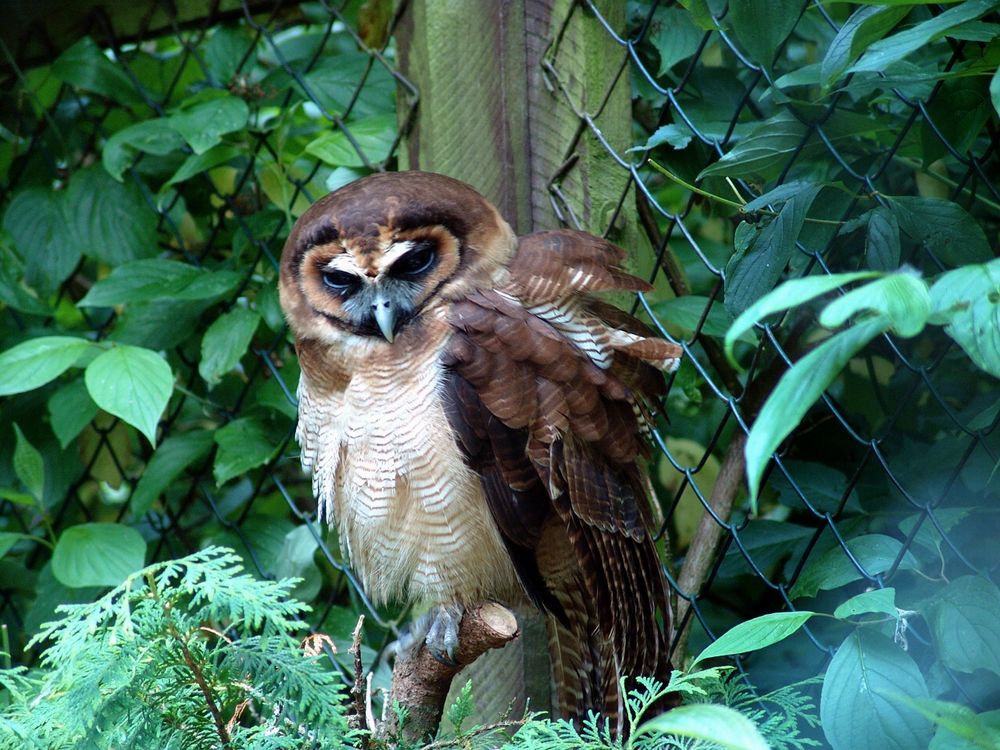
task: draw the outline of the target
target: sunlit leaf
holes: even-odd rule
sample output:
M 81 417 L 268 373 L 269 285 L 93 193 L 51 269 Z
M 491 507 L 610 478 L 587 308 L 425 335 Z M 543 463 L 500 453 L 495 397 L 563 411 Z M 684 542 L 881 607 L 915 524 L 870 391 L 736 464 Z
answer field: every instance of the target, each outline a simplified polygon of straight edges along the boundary
M 32 390 L 46 384 L 57 377 L 74 364 L 91 345 L 87 340 L 63 336 L 48 336 L 28 340 L 0 354 L 0 395 L 8 395 Z
M 233 369 L 246 352 L 260 321 L 260 317 L 256 312 L 244 308 L 236 307 L 215 320 L 205 333 L 202 340 L 201 357 L 198 368 L 200 376 L 211 385 L 216 384 L 221 376 Z
M 173 387 L 173 375 L 169 366 L 161 356 L 145 348 L 126 345 L 119 345 L 100 355 L 85 370 L 85 382 L 90 395 L 98 406 L 137 428 L 155 445 L 156 439 L 156 430 L 159 418 L 165 408 Z
M 702 661 L 713 658 L 736 655 L 765 648 L 790 636 L 799 630 L 815 613 L 807 611 L 773 613 L 757 617 L 738 624 L 721 636 L 701 652 L 692 662 L 692 666 Z
M 128 526 L 114 523 L 88 523 L 70 527 L 61 533 L 52 556 L 52 572 L 59 582 L 72 588 L 91 586 L 113 586 L 119 584 L 130 574 L 142 568 L 145 563 L 146 543 L 138 531 Z

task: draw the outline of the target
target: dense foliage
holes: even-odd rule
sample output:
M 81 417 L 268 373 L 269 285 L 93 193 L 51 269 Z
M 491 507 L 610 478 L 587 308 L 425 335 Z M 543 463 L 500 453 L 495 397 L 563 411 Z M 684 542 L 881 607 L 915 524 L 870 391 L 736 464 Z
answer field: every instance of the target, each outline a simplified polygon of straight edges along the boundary
M 670 526 L 675 567 L 681 565 L 741 419 L 754 427 L 747 445 L 748 492 L 739 492 L 721 561 L 700 590 L 691 652 L 744 620 L 702 658 L 747 654 L 736 679 L 717 669 L 676 675 L 689 700 L 731 705 L 756 722 L 773 748 L 1000 748 L 1000 654 L 997 485 L 1000 355 L 1000 262 L 994 259 L 1000 222 L 1000 35 L 995 2 L 843 2 L 687 0 L 680 3 L 630 2 L 637 163 L 670 246 L 641 309 L 689 350 L 671 390 L 656 481 Z M 378 688 L 387 685 L 386 648 L 403 613 L 371 611 L 326 534 L 312 522 L 309 487 L 299 471 L 292 437 L 297 369 L 276 296 L 276 257 L 295 217 L 324 192 L 377 168 L 392 168 L 399 127 L 412 114 L 408 91 L 394 74 L 392 44 L 379 51 L 388 20 L 379 3 L 351 3 L 342 17 L 309 3 L 281 22 L 262 16 L 112 48 L 85 36 L 47 64 L 23 70 L 7 58 L 11 83 L 0 96 L 0 597 L 5 653 L 32 670 L 4 673 L 4 729 L 53 747 L 101 731 L 110 742 L 192 742 L 219 733 L 182 647 L 206 675 L 228 720 L 249 699 L 234 726 L 248 747 L 296 747 L 342 734 L 339 677 L 351 673 L 347 650 L 359 611 L 369 614 L 361 652 Z M 534 721 L 513 739 L 522 748 L 608 747 L 613 744 L 598 721 L 586 728 Z M 691 747 L 708 737 L 684 731 L 684 712 L 632 740 Z M 724 746 L 733 716 L 692 704 L 694 722 Z M 338 653 L 307 659 L 291 635 L 306 628 L 330 635 Z M 635 695 L 636 729 L 650 696 Z M 294 588 L 261 580 L 295 576 Z M 56 606 L 76 604 L 56 626 Z M 791 608 L 774 621 L 750 618 Z

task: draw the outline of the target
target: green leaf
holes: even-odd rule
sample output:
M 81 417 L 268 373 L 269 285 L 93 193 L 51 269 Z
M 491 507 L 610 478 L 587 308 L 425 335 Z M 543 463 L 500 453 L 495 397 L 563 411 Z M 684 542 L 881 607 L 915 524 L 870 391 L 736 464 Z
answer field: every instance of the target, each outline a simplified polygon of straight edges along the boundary
M 26 392 L 44 385 L 57 377 L 74 364 L 91 345 L 87 340 L 62 336 L 50 336 L 28 340 L 0 354 L 0 396 Z
M 241 149 L 224 144 L 220 144 L 200 154 L 194 154 L 188 157 L 169 180 L 165 183 L 165 187 L 185 181 L 192 177 L 226 163 L 244 153 Z
M 13 464 L 16 475 L 23 485 L 36 500 L 41 500 L 43 496 L 45 479 L 45 469 L 42 457 L 38 450 L 31 444 L 23 434 L 19 426 L 15 422 L 14 427 L 16 438 L 16 444 L 13 459 Z
M 346 127 L 370 164 L 375 165 L 387 159 L 396 134 L 396 114 L 386 114 L 371 117 L 347 124 Z M 339 129 L 333 132 L 324 133 L 306 147 L 306 152 L 333 166 L 361 167 L 366 166 L 360 155 L 343 130 Z
M 674 737 L 685 737 L 706 742 L 710 746 L 724 748 L 728 750 L 768 750 L 769 746 L 753 722 L 737 710 L 722 705 L 710 704 L 693 704 L 675 708 L 642 724 L 636 732 L 636 739 L 643 734 L 664 735 Z
M 763 2 L 756 0 L 730 0 L 727 20 L 731 22 L 734 33 L 752 60 L 769 70 L 778 49 L 794 28 L 803 10 L 803 3 L 798 0 L 770 0 Z
M 930 291 L 933 312 L 931 322 L 945 324 L 944 331 L 957 342 L 975 364 L 996 377 L 1000 377 L 1000 258 L 981 265 L 970 265 L 945 273 L 935 282 Z
M 217 82 L 224 85 L 229 83 L 239 70 L 249 71 L 256 63 L 255 40 L 245 26 L 222 26 L 215 29 L 204 49 L 204 57 L 205 63 Z
M 682 150 L 688 146 L 693 136 L 690 130 L 683 126 L 674 123 L 670 123 L 660 127 L 653 133 L 642 146 L 633 147 L 627 151 L 632 152 L 650 150 L 665 143 L 667 143 L 677 150 Z
M 707 297 L 692 295 L 687 295 L 655 303 L 652 307 L 658 318 L 691 334 L 695 331 L 705 312 L 706 308 L 710 308 L 703 322 L 700 330 L 704 334 L 715 337 L 724 337 L 731 324 L 731 319 L 725 310 Z M 751 333 L 746 331 L 737 339 L 746 343 L 755 344 L 757 338 Z
M 216 384 L 223 375 L 235 367 L 246 352 L 260 321 L 260 317 L 256 312 L 243 308 L 236 307 L 215 320 L 204 334 L 201 346 L 201 359 L 199 363 L 199 374 L 210 386 Z
M 655 12 L 653 24 L 648 36 L 649 40 L 657 51 L 660 61 L 658 76 L 664 76 L 678 63 L 691 57 L 699 48 L 704 32 L 697 27 L 688 13 L 679 8 L 658 8 Z
M 902 230 L 916 241 L 920 242 L 944 262 L 954 266 L 991 260 L 992 254 L 983 229 L 962 207 L 951 201 L 940 199 L 915 196 L 885 196 L 891 210 L 896 217 Z
M 930 295 L 926 283 L 913 273 L 901 272 L 891 274 L 865 284 L 835 299 L 824 308 L 819 319 L 822 325 L 829 328 L 839 327 L 850 318 L 860 313 L 875 312 L 884 317 L 895 332 L 904 337 L 914 336 L 922 330 L 928 319 L 931 309 Z
M 285 535 L 281 548 L 276 556 L 273 572 L 278 579 L 287 578 L 300 579 L 292 591 L 293 596 L 304 601 L 309 601 L 315 598 L 322 586 L 322 576 L 313 556 L 320 545 L 316 537 L 306 524 L 294 528 Z
M 874 337 L 888 328 L 888 322 L 882 318 L 873 318 L 861 322 L 853 327 L 832 336 L 801 359 L 786 372 L 767 400 L 753 424 L 745 449 L 748 483 L 751 495 L 751 502 L 755 507 L 761 476 L 772 454 L 797 425 L 851 358 Z
M 249 117 L 249 106 L 241 99 L 229 94 L 197 104 L 187 109 L 174 113 L 169 119 L 170 124 L 188 143 L 196 154 L 202 154 L 221 142 L 221 136 L 245 127 Z
M 812 276 L 788 281 L 758 300 L 738 317 L 726 333 L 725 348 L 727 356 L 734 365 L 733 344 L 755 325 L 768 316 L 800 305 L 813 299 L 857 280 L 873 278 L 880 275 L 876 272 L 857 272 L 852 273 Z
M 1000 115 L 1000 69 L 999 67 L 992 77 L 990 82 L 989 89 L 991 100 L 995 111 Z
M 113 266 L 135 259 L 155 255 L 158 251 L 156 232 L 157 217 L 134 184 L 120 184 L 99 165 L 93 165 L 76 173 L 71 177 L 66 197 L 68 214 L 75 236 L 81 244 L 83 254 Z
M 29 541 L 36 543 L 40 541 L 39 538 L 31 534 L 12 532 L 0 532 L 0 558 L 2 558 L 18 543 L 22 541 Z
M 144 348 L 120 344 L 100 355 L 85 370 L 85 382 L 90 395 L 99 407 L 136 427 L 155 445 L 157 423 L 168 402 L 173 386 L 173 373 L 164 359 L 156 353 Z
M 74 233 L 63 193 L 36 187 L 32 187 L 16 192 L 4 214 L 3 227 L 9 232 L 18 251 L 25 260 L 25 280 L 43 296 L 50 294 L 74 271 L 81 257 L 80 240 Z
M 868 266 L 874 270 L 883 271 L 891 271 L 898 268 L 900 260 L 900 231 L 898 223 L 894 215 L 882 206 L 871 212 L 867 228 L 865 253 Z
M 55 77 L 72 86 L 99 94 L 125 104 L 142 104 L 142 98 L 122 66 L 116 64 L 104 54 L 90 37 L 84 37 L 60 55 L 52 65 L 52 72 Z
M 894 617 L 899 617 L 899 612 L 895 605 L 895 588 L 886 588 L 867 591 L 852 597 L 841 604 L 834 610 L 834 618 L 845 619 L 862 614 L 873 613 L 887 614 Z
M 840 78 L 843 73 L 869 45 L 882 38 L 901 20 L 911 11 L 909 7 L 876 7 L 862 7 L 851 15 L 844 23 L 830 44 L 821 65 L 821 74 L 820 79 L 823 87 L 827 89 Z
M 782 112 L 773 117 L 757 124 L 746 137 L 740 140 L 715 163 L 702 170 L 698 176 L 699 181 L 707 176 L 720 175 L 735 177 L 747 177 L 759 174 L 765 175 L 778 165 L 783 165 L 792 153 L 801 146 L 806 130 L 804 125 L 788 113 Z
M 945 665 L 957 671 L 971 673 L 978 669 L 987 669 L 1000 676 L 1000 631 L 997 626 L 1000 621 L 1000 591 L 994 584 L 982 577 L 970 575 L 955 579 L 932 601 L 928 618 L 940 658 Z
M 38 298 L 35 292 L 26 285 L 24 264 L 11 245 L 0 239 L 0 302 L 16 310 L 34 315 L 51 315 L 52 311 L 44 301 Z
M 234 420 L 216 432 L 214 437 L 218 447 L 213 472 L 217 484 L 221 485 L 235 477 L 270 460 L 277 451 L 278 444 L 265 423 L 255 417 L 245 417 Z
M 177 478 L 189 466 L 207 454 L 214 443 L 212 431 L 199 430 L 177 434 L 173 434 L 164 440 L 154 453 L 138 482 L 130 500 L 130 509 L 135 519 L 141 518 L 150 508 L 154 502 Z
M 927 168 L 936 161 L 950 154 L 950 149 L 945 146 L 946 141 L 954 151 L 963 154 L 974 148 L 976 141 L 993 112 L 987 89 L 981 77 L 946 80 L 927 105 L 927 115 L 921 127 L 922 164 Z M 932 121 L 935 127 L 931 127 L 928 121 Z
M 808 211 L 820 189 L 817 184 L 808 189 L 793 196 L 784 204 L 779 213 L 758 235 L 746 252 L 734 254 L 727 265 L 725 272 L 725 307 L 732 316 L 739 315 L 770 291 L 781 277 L 795 249 L 795 244 L 804 223 Z
M 138 531 L 125 525 L 113 523 L 88 523 L 70 527 L 63 531 L 59 538 L 52 556 L 52 571 L 56 579 L 64 585 L 73 588 L 92 586 L 114 586 L 119 584 L 130 574 L 142 568 L 145 561 L 146 543 Z
M 736 655 L 765 648 L 790 636 L 799 630 L 815 613 L 808 611 L 772 613 L 754 618 L 736 625 L 703 650 L 692 662 L 692 667 L 702 661 L 712 658 Z
M 766 208 L 772 208 L 786 202 L 799 194 L 812 190 L 816 183 L 801 180 L 783 183 L 744 204 L 740 210 L 744 213 L 751 213 Z
M 98 411 L 98 407 L 89 396 L 83 379 L 77 379 L 59 389 L 48 399 L 47 406 L 51 427 L 62 448 L 66 448 L 93 419 Z
M 223 296 L 234 290 L 241 280 L 241 275 L 234 271 L 209 271 L 181 262 L 163 259 L 147 259 L 123 264 L 114 269 L 108 277 L 96 283 L 77 304 L 82 307 L 93 306 L 107 306 L 164 299 L 189 301 L 215 299 Z
M 815 596 L 819 590 L 832 590 L 861 579 L 863 574 L 838 544 L 818 557 L 813 557 L 803 570 L 788 595 L 793 599 Z M 902 543 L 895 538 L 880 534 L 867 534 L 846 540 L 846 548 L 871 577 L 889 571 L 902 549 Z M 898 569 L 916 569 L 920 566 L 908 550 L 902 557 Z
M 121 183 L 123 173 L 131 164 L 137 152 L 165 155 L 184 147 L 184 141 L 170 125 L 166 118 L 155 118 L 134 124 L 115 133 L 106 143 L 102 156 L 102 162 L 105 170 L 113 177 Z
M 913 750 L 926 747 L 931 735 L 930 724 L 918 713 L 892 697 L 902 695 L 917 699 L 928 698 L 928 692 L 923 676 L 911 657 L 882 634 L 859 628 L 840 645 L 827 670 L 821 693 L 820 708 L 821 727 L 834 750 Z
M 885 70 L 889 65 L 926 46 L 935 40 L 945 36 L 950 30 L 959 25 L 978 18 L 996 8 L 996 0 L 969 0 L 960 5 L 943 12 L 890 37 L 879 40 L 870 46 L 858 62 L 850 68 L 850 72 L 873 71 L 880 72 Z
M 908 701 L 908 703 L 938 725 L 938 729 L 927 750 L 1000 750 L 1000 710 L 994 710 L 976 714 L 965 705 L 925 699 Z
M 680 4 L 688 11 L 696 25 L 705 30 L 715 30 L 716 24 L 708 4 L 707 0 L 679 0 Z

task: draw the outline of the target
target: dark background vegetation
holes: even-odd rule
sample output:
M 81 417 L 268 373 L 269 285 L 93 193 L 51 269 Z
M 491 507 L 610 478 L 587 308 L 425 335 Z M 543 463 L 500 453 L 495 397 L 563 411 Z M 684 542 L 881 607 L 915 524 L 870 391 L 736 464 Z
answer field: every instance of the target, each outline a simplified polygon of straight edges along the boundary
M 1000 221 L 1000 21 L 993 2 L 635 2 L 549 3 L 551 37 L 534 75 L 543 90 L 565 160 L 533 197 L 557 222 L 601 233 L 626 246 L 656 291 L 626 303 L 686 350 L 661 414 L 652 472 L 663 510 L 667 568 L 681 613 L 677 664 L 738 622 L 784 609 L 820 612 L 792 637 L 734 663 L 758 696 L 799 681 L 814 705 L 780 706 L 790 747 L 887 748 L 995 747 L 1000 699 L 1000 509 L 997 504 L 1000 397 L 997 234 Z M 350 680 L 349 640 L 359 613 L 366 614 L 363 655 L 379 686 L 388 680 L 387 646 L 396 638 L 401 611 L 374 611 L 345 567 L 334 536 L 319 525 L 293 437 L 298 369 L 276 296 L 277 257 L 293 221 L 315 198 L 366 173 L 415 163 L 405 147 L 429 95 L 404 76 L 394 35 L 407 3 L 273 3 L 218 8 L 216 16 L 159 14 L 151 25 L 97 14 L 79 29 L 45 40 L 37 27 L 4 37 L 0 130 L 0 612 L 13 664 L 36 665 L 39 649 L 26 646 L 60 604 L 91 601 L 146 563 L 177 558 L 214 544 L 233 548 L 255 577 L 300 579 L 291 593 L 313 608 L 295 615 L 342 646 L 332 665 Z M 723 339 L 733 320 L 784 280 L 868 270 L 884 274 L 854 282 L 890 281 L 835 321 L 817 319 L 822 305 L 789 291 L 783 310 L 741 333 L 728 359 Z M 612 56 L 583 58 L 609 71 L 607 94 L 577 98 L 581 70 L 566 47 L 581 26 Z M 789 365 L 837 336 L 863 349 L 807 361 L 798 371 L 801 389 L 763 406 Z M 753 424 L 769 456 L 754 509 L 745 480 L 744 435 Z M 605 127 L 612 88 L 630 86 L 631 120 Z M 612 199 L 583 213 L 572 198 L 586 176 Z M 957 298 L 933 282 L 952 269 Z M 809 412 L 809 384 L 830 387 Z

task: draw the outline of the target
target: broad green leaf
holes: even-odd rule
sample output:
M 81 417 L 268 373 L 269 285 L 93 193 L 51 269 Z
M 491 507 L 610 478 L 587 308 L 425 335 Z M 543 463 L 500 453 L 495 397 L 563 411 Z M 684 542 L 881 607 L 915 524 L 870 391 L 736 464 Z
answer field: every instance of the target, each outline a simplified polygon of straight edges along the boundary
M 680 5 L 684 7 L 690 14 L 696 25 L 705 30 L 713 30 L 717 27 L 707 0 L 679 0 Z
M 845 619 L 862 614 L 873 613 L 887 614 L 898 618 L 899 612 L 895 605 L 895 588 L 886 588 L 867 591 L 852 597 L 838 606 L 834 612 L 834 618 Z
M 198 367 L 200 376 L 211 386 L 217 383 L 221 376 L 233 369 L 246 352 L 260 321 L 260 316 L 255 312 L 244 308 L 236 307 L 215 320 L 204 334 L 201 347 L 201 359 Z
M 710 298 L 696 295 L 687 295 L 658 302 L 652 306 L 656 314 L 661 320 L 692 334 L 702 321 L 701 332 L 711 337 L 724 337 L 731 324 L 731 319 L 722 306 L 714 303 Z M 756 339 L 751 332 L 744 332 L 738 340 L 755 345 Z M 705 311 L 710 305 L 709 313 L 702 322 Z
M 812 190 L 816 183 L 801 180 L 783 183 L 744 204 L 740 211 L 748 213 L 782 204 L 802 193 Z
M 929 700 L 910 701 L 911 705 L 939 726 L 927 750 L 1000 750 L 1000 710 L 994 710 L 976 714 L 967 707 L 960 704 Z
M 695 704 L 678 707 L 662 714 L 643 724 L 636 731 L 636 738 L 648 734 L 690 738 L 696 741 L 703 741 L 712 747 L 724 748 L 728 750 L 769 750 L 769 746 L 754 723 L 740 712 L 726 706 L 714 704 Z
M 850 68 L 851 72 L 872 71 L 883 71 L 891 64 L 926 46 L 945 35 L 956 26 L 978 18 L 996 8 L 996 0 L 967 0 L 967 2 L 945 11 L 892 36 L 880 40 L 871 45 L 857 63 Z
M 40 541 L 39 538 L 31 534 L 12 532 L 0 532 L 0 558 L 2 558 L 18 543 L 22 541 L 29 541 L 36 543 Z
M 778 501 L 786 507 L 798 509 L 807 504 L 811 512 L 830 513 L 835 516 L 844 511 L 861 512 L 857 489 L 847 492 L 848 478 L 843 472 L 822 463 L 785 458 L 783 462 L 785 470 L 790 473 L 795 483 L 795 489 L 782 472 L 774 472 L 769 482 L 771 489 L 778 492 Z M 800 491 L 804 497 L 804 501 L 799 495 Z
M 921 126 L 921 161 L 925 168 L 950 154 L 942 139 L 950 145 L 951 149 L 961 154 L 967 153 L 972 150 L 986 123 L 994 113 L 988 92 L 981 77 L 946 80 L 927 105 L 927 118 Z M 927 120 L 933 121 L 935 127 L 931 127 Z
M 874 271 L 814 276 L 786 281 L 780 286 L 761 298 L 739 315 L 726 334 L 725 347 L 727 356 L 734 365 L 733 350 L 734 343 L 755 325 L 768 316 L 800 305 L 815 298 L 854 281 L 877 277 L 878 273 Z
M 73 588 L 92 586 L 117 586 L 129 575 L 142 568 L 145 563 L 146 543 L 138 531 L 128 526 L 114 523 L 87 523 L 68 528 L 60 535 L 52 557 L 52 572 L 56 579 L 64 585 Z
M 875 312 L 884 317 L 895 332 L 904 337 L 914 336 L 922 330 L 928 319 L 931 309 L 930 297 L 926 283 L 913 273 L 901 272 L 888 275 L 858 287 L 829 303 L 821 313 L 819 320 L 822 325 L 828 328 L 836 328 L 858 313 Z
M 203 154 L 221 141 L 222 135 L 245 128 L 249 117 L 249 109 L 245 101 L 232 95 L 226 95 L 200 103 L 175 113 L 169 118 L 170 125 L 188 142 L 195 154 Z
M 992 103 L 995 111 L 1000 115 L 1000 67 L 991 78 L 989 89 Z
M 865 252 L 868 266 L 874 270 L 883 271 L 891 271 L 898 268 L 900 259 L 900 232 L 898 223 L 894 215 L 882 206 L 871 212 L 867 228 Z
M 346 128 L 370 164 L 374 165 L 384 161 L 389 156 L 389 152 L 396 135 L 396 114 L 374 116 L 347 124 Z M 354 145 L 350 141 L 342 128 L 332 132 L 325 133 L 306 146 L 306 152 L 333 166 L 361 167 L 366 166 Z
M 981 265 L 968 265 L 943 274 L 934 284 L 930 291 L 933 312 L 931 321 L 945 325 L 944 331 L 955 340 L 978 366 L 996 377 L 1000 377 L 1000 259 Z
M 44 385 L 57 377 L 74 364 L 92 344 L 83 339 L 61 336 L 50 336 L 28 340 L 0 354 L 0 396 L 25 392 Z
M 36 499 L 27 493 L 15 491 L 10 489 L 0 488 L 0 499 L 8 501 L 12 503 L 26 507 L 31 507 L 37 504 Z
M 51 315 L 52 311 L 44 301 L 38 297 L 36 293 L 26 285 L 26 276 L 25 265 L 11 246 L 0 238 L 0 303 L 19 311 L 34 315 Z
M 663 144 L 667 143 L 677 150 L 681 150 L 687 147 L 692 139 L 693 135 L 685 126 L 673 123 L 669 123 L 660 127 L 653 133 L 649 137 L 643 145 L 631 148 L 628 152 L 644 151 L 652 149 Z
M 69 215 L 64 193 L 36 187 L 30 187 L 14 194 L 4 214 L 2 227 L 9 232 L 18 251 L 25 260 L 25 281 L 45 296 L 56 291 L 61 283 L 74 271 L 81 257 L 81 240 L 75 233 Z
M 807 213 L 820 189 L 817 184 L 787 200 L 776 217 L 765 226 L 745 253 L 735 253 L 725 268 L 725 307 L 732 316 L 740 315 L 771 290 L 781 277 L 795 249 L 795 244 L 806 218 Z
M 300 579 L 293 590 L 293 596 L 304 601 L 310 601 L 316 597 L 322 585 L 322 577 L 313 557 L 319 546 L 317 538 L 306 524 L 294 528 L 286 534 L 272 570 L 277 579 L 288 578 Z
M 945 665 L 957 671 L 971 673 L 978 669 L 987 669 L 1000 676 L 1000 591 L 993 583 L 982 577 L 970 575 L 954 579 L 932 600 L 928 618 L 940 658 Z
M 214 303 L 211 299 L 187 301 L 168 298 L 161 298 L 156 300 L 134 302 L 127 305 L 119 317 L 109 339 L 118 343 L 135 345 L 157 350 L 169 350 L 199 333 L 201 314 Z
M 870 44 L 884 37 L 911 9 L 906 6 L 900 7 L 863 7 L 854 12 L 844 23 L 830 44 L 821 65 L 821 82 L 824 88 L 829 88 Z
M 664 76 L 678 63 L 691 57 L 699 48 L 704 32 L 695 25 L 689 13 L 679 8 L 658 8 L 655 13 L 653 24 L 647 37 L 658 53 L 660 62 L 657 76 Z
M 834 750 L 914 750 L 927 747 L 931 732 L 930 724 L 916 711 L 894 697 L 899 695 L 919 699 L 928 698 L 928 692 L 924 677 L 911 657 L 882 634 L 859 628 L 840 645 L 827 670 L 821 693 L 820 708 L 821 727 Z
M 244 153 L 240 148 L 223 144 L 220 144 L 203 153 L 190 155 L 167 182 L 164 187 L 185 181 L 196 175 L 204 172 L 226 163 Z
M 227 85 L 239 70 L 248 71 L 252 68 L 256 61 L 255 39 L 244 26 L 217 26 L 204 49 L 204 61 L 218 84 Z
M 207 454 L 214 442 L 212 432 L 205 430 L 173 434 L 166 438 L 156 450 L 146 467 L 130 499 L 130 510 L 135 519 L 141 518 L 150 508 L 155 501 L 177 478 L 189 466 Z
M 157 258 L 130 262 L 119 266 L 106 278 L 96 283 L 80 301 L 79 306 L 107 306 L 163 299 L 190 301 L 216 299 L 234 290 L 241 280 L 241 275 L 234 271 L 209 271 L 181 262 Z
M 786 372 L 767 400 L 753 424 L 745 449 L 748 483 L 752 503 L 756 504 L 759 485 L 764 469 L 772 454 L 803 418 L 808 410 L 854 355 L 873 338 L 887 329 L 888 323 L 884 318 L 870 318 L 832 336 L 801 359 Z
M 263 421 L 253 417 L 244 417 L 232 421 L 216 432 L 214 437 L 218 447 L 213 472 L 217 484 L 221 485 L 233 478 L 265 463 L 273 457 L 279 447 L 273 433 Z
M 692 662 L 692 666 L 707 659 L 740 654 L 765 648 L 790 636 L 799 630 L 815 613 L 808 611 L 772 613 L 754 618 L 736 625 L 703 650 Z
M 793 599 L 815 596 L 819 590 L 832 590 L 861 579 L 863 575 L 839 544 L 821 555 L 811 558 L 788 595 Z M 880 534 L 868 534 L 846 540 L 846 547 L 870 577 L 889 571 L 902 550 L 902 543 L 895 538 Z M 907 550 L 903 555 L 898 569 L 917 569 L 919 565 L 911 553 Z
M 166 155 L 182 148 L 185 141 L 170 125 L 166 118 L 155 118 L 134 124 L 115 133 L 106 143 L 102 155 L 103 166 L 110 175 L 121 183 L 123 174 L 135 157 L 135 151 L 160 155 Z
M 13 459 L 15 473 L 23 485 L 36 500 L 41 500 L 44 494 L 45 474 L 44 462 L 40 453 L 27 439 L 23 434 L 19 426 L 15 423 L 16 444 Z
M 768 519 L 751 519 L 745 529 L 739 532 L 739 540 L 750 558 L 759 569 L 767 574 L 775 570 L 779 563 L 790 561 L 792 565 L 798 560 L 807 542 L 814 534 L 816 530 L 787 521 L 776 521 Z M 731 578 L 740 575 L 754 575 L 738 545 L 731 544 L 719 569 L 719 576 Z
M 731 22 L 733 32 L 752 60 L 768 70 L 779 48 L 794 28 L 804 8 L 804 4 L 799 0 L 770 0 L 763 2 L 756 0 L 730 0 L 727 20 Z
M 129 78 L 122 67 L 107 57 L 90 37 L 84 37 L 60 55 L 52 65 L 52 75 L 72 86 L 99 94 L 125 104 L 142 104 L 142 99 L 134 84 Z
M 47 406 L 51 427 L 62 448 L 66 448 L 93 419 L 98 411 L 98 407 L 89 396 L 83 379 L 77 379 L 59 389 L 48 399 Z
M 134 184 L 119 183 L 99 165 L 92 165 L 72 175 L 66 195 L 68 218 L 72 222 L 74 235 L 80 241 L 83 254 L 113 266 L 138 258 L 154 256 L 159 251 L 156 234 L 157 216 Z
M 144 348 L 120 344 L 100 355 L 85 370 L 85 382 L 90 395 L 98 406 L 137 428 L 155 445 L 158 420 L 166 406 L 173 388 L 173 373 L 164 359 L 156 353 Z

